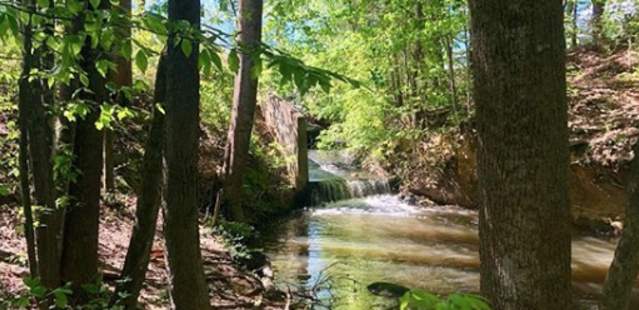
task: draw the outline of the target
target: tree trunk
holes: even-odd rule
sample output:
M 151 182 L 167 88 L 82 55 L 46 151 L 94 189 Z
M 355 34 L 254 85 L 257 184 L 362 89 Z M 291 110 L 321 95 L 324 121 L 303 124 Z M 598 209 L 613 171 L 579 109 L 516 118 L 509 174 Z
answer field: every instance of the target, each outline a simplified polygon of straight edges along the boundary
M 113 130 L 104 127 L 103 133 L 104 167 L 103 187 L 105 192 L 109 193 L 113 193 L 115 190 L 115 177 L 114 150 L 114 146 L 115 134 Z
M 453 38 L 446 36 L 445 38 L 447 58 L 448 62 L 449 87 L 449 89 L 451 98 L 451 102 L 453 111 L 457 111 L 458 104 L 457 99 L 457 88 L 455 78 L 454 58 L 453 49 Z
M 100 114 L 100 105 L 107 99 L 105 86 L 106 81 L 96 69 L 95 64 L 101 55 L 107 55 L 102 51 L 92 48 L 90 38 L 87 38 L 82 46 L 80 65 L 87 73 L 89 80 L 88 91 L 82 91 L 78 96 L 89 105 L 90 111 L 85 117 L 76 121 L 75 138 L 73 148 L 73 165 L 79 172 L 77 178 L 69 183 L 69 194 L 71 202 L 65 215 L 64 237 L 61 270 L 63 283 L 71 282 L 74 293 L 74 303 L 79 304 L 86 302 L 88 297 L 81 286 L 98 281 L 98 254 L 99 210 L 102 166 L 103 162 L 103 152 L 102 133 L 96 128 L 95 124 Z M 107 9 L 108 1 L 102 1 L 99 10 Z M 85 6 L 88 10 L 92 10 L 92 6 L 86 1 Z M 75 26 L 82 26 L 84 23 L 78 22 Z
M 513 309 L 571 309 L 571 258 L 570 215 L 567 190 L 568 142 L 565 70 L 565 44 L 562 5 L 561 1 L 495 0 L 470 0 L 472 54 L 474 77 L 474 98 L 477 105 L 477 121 L 479 137 L 478 168 L 480 195 L 480 225 L 481 293 L 489 299 L 496 310 Z
M 23 67 L 19 85 L 19 126 L 20 130 L 19 151 L 20 189 L 21 187 L 21 202 L 25 220 L 24 225 L 26 243 L 30 274 L 31 277 L 38 278 L 38 265 L 36 255 L 34 229 L 31 200 L 30 191 L 28 156 L 29 158 L 28 145 L 28 119 L 30 115 L 28 107 L 32 100 L 31 96 L 33 90 L 29 81 L 29 74 L 33 67 L 32 42 L 33 33 L 30 21 L 23 30 Z
M 604 296 L 600 307 L 604 310 L 623 310 L 628 308 L 632 290 L 636 282 L 637 276 L 639 272 L 639 143 L 637 143 L 634 148 L 635 157 L 632 163 L 629 178 L 627 185 L 628 200 L 625 212 L 624 230 L 616 250 L 614 259 L 610 267 L 603 289 Z
M 605 10 L 606 0 L 592 0 L 592 11 L 591 28 L 593 40 L 593 44 L 597 46 L 601 44 L 603 32 L 603 22 L 602 18 Z
M 166 138 L 167 188 L 165 196 L 166 204 L 164 223 L 170 283 L 171 304 L 174 309 L 210 309 L 208 288 L 205 280 L 201 256 L 198 220 L 197 180 L 199 117 L 199 90 L 200 82 L 198 68 L 199 45 L 195 42 L 192 43 L 192 53 L 188 56 L 184 54 L 179 44 L 181 36 L 171 32 L 168 42 L 167 71 L 167 95 Z M 185 21 L 198 30 L 200 26 L 200 0 L 169 0 L 169 22 Z
M 34 185 L 35 199 L 36 204 L 43 207 L 37 215 L 39 224 L 36 228 L 38 272 L 44 286 L 50 289 L 57 288 L 60 284 L 60 250 L 62 234 L 61 227 L 61 212 L 56 209 L 56 192 L 53 179 L 52 157 L 53 139 L 53 131 L 48 109 L 52 109 L 53 99 L 52 92 L 41 78 L 32 78 L 32 81 L 22 80 L 20 88 L 30 93 L 20 98 L 27 101 L 22 103 L 28 112 L 28 137 Z M 34 51 L 30 38 L 24 42 L 26 57 L 24 70 L 30 70 L 23 73 L 26 78 L 31 69 L 37 68 L 42 69 L 49 69 L 52 65 L 51 55 L 46 47 L 41 47 Z M 25 0 L 25 4 L 35 9 L 35 2 Z M 25 39 L 32 36 L 30 28 L 25 35 Z M 45 31 L 50 32 L 51 27 L 45 26 Z
M 571 36 L 571 42 L 573 47 L 577 47 L 578 45 L 578 40 L 579 32 L 578 21 L 579 7 L 578 0 L 574 0 L 574 4 L 572 16 L 572 20 L 573 32 Z
M 249 148 L 257 97 L 258 78 L 254 73 L 259 55 L 258 51 L 261 41 L 261 35 L 263 0 L 240 0 L 239 5 L 239 45 L 241 49 L 240 58 L 240 67 L 235 82 L 233 108 L 225 156 L 225 192 L 231 207 L 232 216 L 234 220 L 241 221 L 245 220 L 242 204 L 242 191 L 245 166 L 248 162 Z
M 146 143 L 143 163 L 142 178 L 142 191 L 137 201 L 136 218 L 136 223 L 133 230 L 121 277 L 124 282 L 120 282 L 117 287 L 113 299 L 112 304 L 116 303 L 121 294 L 126 293 L 126 297 L 119 302 L 127 309 L 137 309 L 137 300 L 144 281 L 149 261 L 149 257 L 153 242 L 161 199 L 163 146 L 164 141 L 165 115 L 155 108 L 148 139 Z M 155 86 L 154 103 L 159 104 L 164 104 L 166 96 L 166 57 L 163 53 L 158 64 Z
M 115 134 L 113 130 L 107 128 L 104 131 L 104 186 L 105 192 L 113 192 L 115 188 L 114 146 Z M 123 38 L 121 44 L 117 44 L 118 48 L 122 44 L 131 44 L 131 29 L 130 20 L 132 7 L 131 0 L 120 0 L 119 5 L 115 9 L 117 12 L 117 21 L 121 26 L 116 30 L 119 38 Z M 130 60 L 120 55 L 113 53 L 114 62 L 116 63 L 116 72 L 110 72 L 109 80 L 113 82 L 118 87 L 128 87 L 132 86 L 132 65 Z M 128 106 L 128 100 L 122 91 L 116 95 L 116 102 L 122 106 Z

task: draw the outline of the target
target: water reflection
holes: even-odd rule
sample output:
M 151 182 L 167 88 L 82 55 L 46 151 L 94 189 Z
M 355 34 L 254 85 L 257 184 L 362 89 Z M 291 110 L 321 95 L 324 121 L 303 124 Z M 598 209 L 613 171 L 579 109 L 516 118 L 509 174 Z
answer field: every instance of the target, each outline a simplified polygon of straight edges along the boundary
M 275 239 L 268 246 L 279 285 L 295 285 L 311 287 L 326 274 L 332 279 L 331 288 L 320 292 L 321 297 L 328 299 L 334 298 L 337 309 L 366 309 L 388 307 L 388 302 L 372 295 L 365 289 L 368 284 L 381 281 L 390 282 L 443 294 L 459 291 L 475 292 L 479 291 L 479 271 L 477 221 L 476 212 L 454 207 L 442 207 L 424 208 L 412 206 L 400 201 L 396 196 L 384 195 L 337 202 L 319 208 L 311 209 L 281 225 Z M 573 242 L 573 277 L 575 284 L 576 294 L 584 307 L 596 299 L 614 252 L 615 242 L 579 235 Z

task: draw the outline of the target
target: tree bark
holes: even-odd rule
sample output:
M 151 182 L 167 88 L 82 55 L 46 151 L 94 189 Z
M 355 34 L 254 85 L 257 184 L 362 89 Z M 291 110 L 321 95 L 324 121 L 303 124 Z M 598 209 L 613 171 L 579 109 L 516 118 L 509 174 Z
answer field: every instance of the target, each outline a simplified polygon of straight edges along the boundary
M 96 128 L 95 124 L 100 114 L 100 106 L 107 98 L 105 85 L 106 81 L 96 69 L 95 64 L 99 57 L 106 55 L 105 51 L 92 48 L 90 38 L 87 38 L 82 46 L 80 65 L 87 74 L 89 79 L 88 91 L 81 91 L 78 96 L 89 106 L 90 111 L 85 117 L 76 121 L 73 149 L 73 165 L 79 172 L 77 178 L 69 183 L 69 194 L 71 202 L 65 215 L 64 238 L 62 256 L 61 272 L 63 283 L 71 282 L 74 294 L 73 299 L 73 304 L 81 304 L 87 301 L 88 296 L 82 289 L 83 285 L 93 283 L 98 280 L 98 246 L 100 203 L 101 176 L 103 161 L 103 152 L 102 133 Z M 108 9 L 109 1 L 102 1 L 99 10 Z M 85 7 L 89 10 L 94 10 L 89 2 L 85 0 Z M 84 22 L 77 22 L 75 27 L 82 26 Z
M 52 155 L 53 143 L 53 128 L 48 109 L 52 109 L 53 101 L 53 94 L 41 77 L 30 77 L 32 81 L 22 80 L 20 88 L 30 93 L 21 97 L 21 104 L 28 108 L 24 111 L 28 114 L 28 137 L 31 168 L 33 175 L 35 198 L 35 203 L 43 209 L 37 215 L 39 225 L 36 228 L 38 272 L 44 286 L 50 289 L 57 288 L 60 284 L 60 258 L 62 231 L 61 213 L 56 207 L 56 191 L 53 179 Z M 46 47 L 42 46 L 34 50 L 31 39 L 33 29 L 28 29 L 25 35 L 25 57 L 24 78 L 29 78 L 30 70 L 37 68 L 45 70 L 52 68 L 52 55 Z M 32 1 L 27 0 L 22 3 L 36 10 L 36 4 Z M 51 31 L 52 26 L 44 25 L 44 30 L 48 35 Z
M 474 78 L 474 98 L 477 105 L 477 121 L 479 137 L 478 168 L 480 195 L 480 225 L 481 293 L 491 301 L 494 309 L 571 309 L 571 258 L 570 215 L 567 190 L 568 142 L 565 66 L 565 44 L 562 5 L 561 1 L 495 0 L 471 0 L 469 4 L 471 13 L 472 55 Z
M 199 118 L 199 93 L 200 81 L 198 69 L 199 46 L 196 42 L 192 43 L 192 53 L 186 56 L 180 47 L 181 34 L 171 33 L 168 41 L 167 72 L 167 110 L 166 121 L 167 133 L 166 138 L 167 188 L 165 196 L 166 204 L 164 224 L 170 284 L 171 304 L 174 309 L 210 309 L 208 290 L 205 280 L 201 256 L 198 217 L 197 177 Z M 200 0 L 169 0 L 169 22 L 185 21 L 198 30 L 200 26 Z
M 19 159 L 21 202 L 25 220 L 24 226 L 28 260 L 29 264 L 30 276 L 34 278 L 38 278 L 38 265 L 37 261 L 31 197 L 30 192 L 29 173 L 28 130 L 29 114 L 28 107 L 32 99 L 30 97 L 33 92 L 29 78 L 29 74 L 33 66 L 32 41 L 33 33 L 30 21 L 23 30 L 23 67 L 19 85 L 19 126 L 20 130 L 19 151 Z
M 241 49 L 240 58 L 240 67 L 235 82 L 232 116 L 228 135 L 228 139 L 225 156 L 225 190 L 231 209 L 233 220 L 244 221 L 245 217 L 242 207 L 242 191 L 244 172 L 248 159 L 251 133 L 252 131 L 257 98 L 258 78 L 254 73 L 261 41 L 262 16 L 263 0 L 239 0 L 239 7 L 239 45 Z
M 137 300 L 144 281 L 149 261 L 150 252 L 152 248 L 161 198 L 163 160 L 163 152 L 165 117 L 158 109 L 154 109 L 152 122 L 145 148 L 142 175 L 142 191 L 137 201 L 136 218 L 136 223 L 133 230 L 122 273 L 120 278 L 124 281 L 117 285 L 112 305 L 118 302 L 127 309 L 137 309 Z M 163 53 L 159 60 L 155 85 L 154 103 L 163 105 L 166 97 L 166 57 Z M 124 292 L 128 296 L 121 300 L 116 300 Z
M 603 294 L 601 305 L 601 310 L 621 310 L 628 309 L 632 290 L 636 282 L 637 276 L 639 272 L 639 143 L 637 143 L 634 148 L 635 157 L 632 163 L 629 178 L 627 185 L 628 201 L 626 207 L 623 233 L 615 252 L 615 256 L 611 265 L 604 285 Z

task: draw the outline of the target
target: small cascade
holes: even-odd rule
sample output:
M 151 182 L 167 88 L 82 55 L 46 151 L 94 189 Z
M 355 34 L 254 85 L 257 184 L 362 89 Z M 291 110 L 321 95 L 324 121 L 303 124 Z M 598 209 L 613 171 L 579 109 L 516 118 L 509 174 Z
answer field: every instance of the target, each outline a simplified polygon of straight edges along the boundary
M 309 190 L 310 205 L 315 206 L 331 202 L 356 198 L 361 198 L 376 195 L 391 194 L 391 188 L 389 180 L 366 174 L 359 170 L 350 162 L 343 160 L 344 156 L 340 156 L 332 154 L 328 157 L 326 153 L 319 154 L 319 151 L 311 151 L 309 167 L 310 169 L 309 173 L 310 177 Z
M 378 180 L 355 180 L 347 181 L 350 197 L 348 198 L 361 198 L 374 195 L 391 194 L 391 187 L 389 182 L 385 179 L 380 179 Z

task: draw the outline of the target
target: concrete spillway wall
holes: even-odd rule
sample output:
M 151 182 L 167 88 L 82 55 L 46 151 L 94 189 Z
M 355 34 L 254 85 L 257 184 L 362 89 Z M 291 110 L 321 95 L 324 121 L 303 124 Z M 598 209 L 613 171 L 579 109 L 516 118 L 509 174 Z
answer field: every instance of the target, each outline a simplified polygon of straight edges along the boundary
M 286 159 L 288 173 L 291 183 L 295 188 L 298 193 L 304 192 L 309 180 L 308 165 L 307 126 L 307 122 L 302 112 L 292 102 L 274 95 L 269 95 L 267 99 L 260 105 L 260 113 L 268 130 L 272 133 L 276 141 L 280 145 Z

